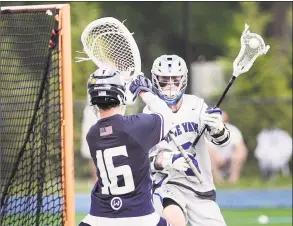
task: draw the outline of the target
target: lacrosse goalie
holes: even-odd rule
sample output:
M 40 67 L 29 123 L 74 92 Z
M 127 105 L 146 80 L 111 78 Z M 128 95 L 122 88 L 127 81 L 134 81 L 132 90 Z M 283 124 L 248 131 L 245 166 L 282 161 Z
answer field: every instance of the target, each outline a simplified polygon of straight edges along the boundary
M 161 217 L 155 211 L 152 201 L 152 182 L 150 174 L 149 150 L 155 145 L 159 143 L 173 126 L 171 122 L 164 122 L 164 118 L 169 116 L 167 111 L 160 114 L 140 114 L 124 116 L 126 96 L 126 87 L 121 74 L 118 70 L 110 68 L 100 68 L 89 77 L 88 84 L 88 92 L 90 96 L 90 101 L 94 109 L 96 114 L 99 114 L 99 119 L 90 129 L 86 137 L 92 159 L 97 169 L 97 173 L 98 179 L 91 193 L 91 205 L 89 214 L 83 219 L 79 226 L 162 226 L 169 226 L 165 219 Z M 134 82 L 131 83 L 130 90 L 135 96 L 139 96 L 150 105 L 152 110 L 156 112 L 156 105 L 166 104 L 156 96 L 147 88 L 148 84 L 142 85 Z M 151 81 L 140 79 L 142 83 Z
M 216 202 L 216 190 L 214 185 L 209 154 L 206 148 L 206 138 L 215 145 L 224 146 L 229 143 L 230 133 L 222 121 L 221 112 L 220 108 L 209 108 L 203 99 L 193 95 L 188 95 L 184 93 L 187 86 L 188 69 L 184 60 L 180 57 L 176 55 L 162 55 L 155 60 L 152 67 L 152 91 L 165 102 L 172 111 L 172 115 L 168 120 L 172 121 L 176 120 L 176 129 L 174 133 L 176 142 L 179 145 L 186 151 L 203 179 L 202 185 L 192 171 L 186 167 L 186 162 L 170 138 L 161 142 L 152 149 L 150 154 L 151 168 L 153 173 L 154 187 L 153 199 L 156 210 L 159 213 L 173 226 L 184 226 L 187 224 L 193 226 L 205 226 L 209 225 L 218 226 L 222 226 L 226 225 L 219 207 Z M 195 149 L 191 147 L 193 139 L 204 125 L 208 125 L 208 129 L 200 139 Z M 147 104 L 142 113 L 152 113 Z M 162 104 L 162 111 L 164 107 Z

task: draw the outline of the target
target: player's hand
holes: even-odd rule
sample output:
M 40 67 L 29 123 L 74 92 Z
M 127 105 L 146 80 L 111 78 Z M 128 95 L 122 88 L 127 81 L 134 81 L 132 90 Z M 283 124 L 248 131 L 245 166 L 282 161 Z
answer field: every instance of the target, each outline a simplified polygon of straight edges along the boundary
M 186 161 L 183 156 L 180 152 L 167 152 L 167 151 L 163 153 L 163 158 L 164 156 L 162 163 L 162 167 L 165 168 L 169 166 L 170 167 L 178 171 L 183 172 L 187 171 L 190 167 Z M 196 162 L 197 166 L 198 166 L 197 161 L 192 157 Z
M 141 91 L 152 92 L 152 84 L 150 80 L 148 78 L 144 77 L 143 73 L 141 73 L 132 81 L 129 87 L 130 92 L 134 95 L 133 100 L 134 101 L 137 97 L 138 95 Z
M 209 131 L 211 136 L 213 136 L 221 133 L 225 127 L 224 128 L 224 124 L 222 120 L 222 112 L 220 108 L 207 108 L 201 119 L 205 125 L 207 125 Z

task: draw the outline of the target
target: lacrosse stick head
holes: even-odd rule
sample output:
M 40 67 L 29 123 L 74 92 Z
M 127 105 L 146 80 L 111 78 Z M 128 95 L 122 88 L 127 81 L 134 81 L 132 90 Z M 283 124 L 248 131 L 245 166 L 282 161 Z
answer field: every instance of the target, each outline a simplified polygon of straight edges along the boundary
M 252 66 L 257 57 L 261 55 L 266 54 L 270 47 L 269 45 L 265 45 L 263 38 L 259 35 L 255 33 L 251 33 L 248 29 L 250 27 L 246 24 L 245 23 L 245 28 L 241 36 L 241 48 L 239 53 L 236 59 L 234 60 L 233 65 L 233 76 L 237 77 L 241 74 L 247 72 Z
M 141 60 L 139 50 L 135 41 L 132 35 L 123 23 L 116 19 L 111 17 L 106 17 L 94 21 L 88 24 L 82 33 L 81 37 L 81 41 L 85 52 L 94 63 L 99 67 L 105 67 L 118 69 L 124 77 L 127 84 L 131 81 L 132 77 L 136 75 L 141 72 Z

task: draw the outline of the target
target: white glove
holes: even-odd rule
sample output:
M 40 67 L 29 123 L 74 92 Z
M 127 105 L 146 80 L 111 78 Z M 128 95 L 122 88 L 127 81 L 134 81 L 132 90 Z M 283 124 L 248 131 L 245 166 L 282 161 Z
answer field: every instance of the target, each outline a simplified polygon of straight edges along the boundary
M 212 136 L 216 134 L 219 134 L 225 128 L 222 119 L 222 115 L 221 117 L 222 112 L 221 109 L 217 108 L 207 108 L 207 109 L 203 115 L 202 115 L 201 119 L 204 124 L 208 126 L 208 131 L 210 131 L 210 135 Z
M 185 160 L 181 153 L 179 151 L 173 152 L 164 151 L 163 154 L 163 158 L 161 164 L 164 169 L 169 166 L 170 167 L 178 171 L 184 172 L 185 171 L 189 169 L 187 168 L 190 168 L 188 164 Z

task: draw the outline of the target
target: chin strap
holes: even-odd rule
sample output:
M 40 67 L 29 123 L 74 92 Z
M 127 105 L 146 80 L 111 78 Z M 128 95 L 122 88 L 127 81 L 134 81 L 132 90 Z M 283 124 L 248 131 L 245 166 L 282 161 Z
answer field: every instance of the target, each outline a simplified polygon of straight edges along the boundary
M 166 97 L 165 99 L 163 95 L 159 95 L 160 99 L 161 99 L 165 102 L 167 102 L 165 103 L 169 106 L 175 105 L 179 102 L 182 97 L 184 93 L 182 92 L 176 99 L 172 100 L 167 100 Z

